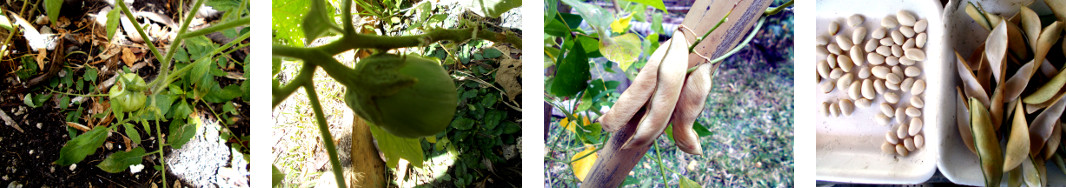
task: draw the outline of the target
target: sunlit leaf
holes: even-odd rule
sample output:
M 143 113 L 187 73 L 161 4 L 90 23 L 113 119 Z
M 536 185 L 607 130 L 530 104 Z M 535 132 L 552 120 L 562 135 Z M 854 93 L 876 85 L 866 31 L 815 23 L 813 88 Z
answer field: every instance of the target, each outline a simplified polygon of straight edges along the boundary
M 626 0 L 629 1 L 646 5 L 663 11 L 664 12 L 668 11 L 667 10 L 663 1 L 664 0 Z
M 586 145 L 584 151 L 579 152 L 572 157 L 571 162 L 571 166 L 575 175 L 579 181 L 584 181 L 584 180 L 598 157 L 598 153 L 595 153 L 596 147 L 592 145 Z
M 510 10 L 522 6 L 522 0 L 471 0 L 470 10 L 481 15 L 488 17 L 497 18 L 502 14 Z
M 572 48 L 568 52 L 562 62 L 557 63 L 557 69 L 551 89 L 554 95 L 562 97 L 574 96 L 578 92 L 586 88 L 590 77 L 589 68 L 590 66 L 584 50 L 581 45 L 572 45 Z
M 692 180 L 687 177 L 682 176 L 681 180 L 679 183 L 681 188 L 699 188 L 704 187 L 697 182 Z
M 577 11 L 579 15 L 581 15 L 588 24 L 595 29 L 599 36 L 601 40 L 607 40 L 606 38 L 610 36 L 607 30 L 609 25 L 613 18 L 612 14 L 605 9 L 599 6 L 585 3 L 578 0 L 562 0 L 564 3 L 569 5 Z M 577 24 L 575 23 L 567 23 L 570 24 Z
M 612 22 L 610 26 L 613 33 L 625 33 L 628 28 L 633 17 L 633 13 L 622 18 L 620 18 Z
M 418 138 L 409 138 L 399 137 L 391 134 L 370 122 L 366 122 L 370 127 L 371 132 L 377 141 L 378 147 L 384 155 L 387 167 L 394 169 L 397 168 L 399 160 L 402 159 L 409 161 L 411 165 L 415 166 L 417 168 L 422 168 L 424 159 L 424 155 Z
M 319 37 L 326 35 L 329 30 L 337 27 L 332 18 L 333 8 L 324 0 L 310 0 L 311 2 L 310 10 L 306 13 L 301 25 L 304 35 L 305 43 L 310 43 Z
M 117 29 L 120 24 L 120 11 L 118 10 L 111 10 L 106 16 L 107 21 L 106 26 L 107 36 L 109 40 L 109 41 L 113 40 L 114 33 L 116 33 Z
M 600 51 L 607 59 L 617 63 L 622 70 L 627 70 L 632 63 L 643 53 L 641 47 L 641 40 L 635 33 L 628 33 L 623 35 L 617 36 L 612 38 L 613 43 L 605 44 L 606 42 L 601 41 L 600 46 Z
M 101 170 L 111 173 L 117 173 L 125 171 L 130 165 L 140 164 L 145 153 L 145 149 L 141 147 L 137 147 L 128 152 L 124 151 L 119 151 L 114 153 L 110 155 L 97 165 Z
M 168 136 L 166 140 L 169 145 L 174 148 L 179 149 L 196 135 L 197 130 L 200 126 L 197 125 L 200 120 L 195 118 L 194 119 L 190 119 L 190 121 L 195 123 L 186 123 L 180 120 L 172 120 L 169 127 L 169 132 Z

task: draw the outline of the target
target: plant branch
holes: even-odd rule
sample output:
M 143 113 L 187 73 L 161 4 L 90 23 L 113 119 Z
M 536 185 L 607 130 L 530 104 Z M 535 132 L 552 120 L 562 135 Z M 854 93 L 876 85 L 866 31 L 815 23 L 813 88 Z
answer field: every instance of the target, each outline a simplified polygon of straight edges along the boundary
M 272 108 L 275 107 L 292 94 L 295 90 L 304 85 L 308 82 L 310 82 L 317 67 L 313 64 L 309 63 L 304 63 L 304 65 L 300 72 L 290 83 L 283 86 L 272 88 L 273 102 Z
M 338 40 L 322 46 L 316 47 L 313 49 L 320 49 L 329 54 L 338 54 L 356 48 L 391 49 L 398 48 L 420 46 L 444 40 L 457 41 L 463 41 L 471 39 L 473 28 L 468 28 L 464 29 L 436 29 L 427 31 L 425 34 L 404 36 L 387 36 L 373 35 L 354 33 L 350 35 L 346 35 Z M 520 48 L 522 43 L 520 37 L 515 34 L 507 32 L 497 32 L 487 31 L 482 29 L 477 31 L 477 38 L 497 42 L 513 44 Z M 274 51 L 278 50 L 279 45 L 274 45 Z
M 144 43 L 147 45 L 158 61 L 162 63 L 167 62 L 167 59 L 165 59 L 150 39 L 147 34 L 143 31 L 142 27 L 133 16 L 133 15 L 129 10 L 126 4 L 122 1 L 117 1 L 117 3 L 128 20 L 134 23 L 134 27 L 137 32 L 142 38 L 146 40 Z M 161 69 L 165 70 L 169 66 L 165 66 Z M 160 75 L 165 75 L 164 73 Z
M 322 138 L 327 150 L 338 187 L 342 188 L 347 187 L 344 178 L 342 170 L 335 146 L 326 121 L 323 110 L 316 92 L 314 88 L 313 81 L 309 81 L 304 86 L 313 110 Z
M 224 23 L 214 25 L 209 27 L 186 33 L 178 35 L 177 38 L 181 39 L 190 38 L 215 32 L 243 25 L 246 25 L 250 23 L 250 17 L 244 17 L 236 20 L 229 21 Z M 233 41 L 238 41 L 237 39 Z
M 659 165 L 659 170 L 660 168 L 663 184 L 665 186 L 669 185 L 668 184 L 666 175 L 662 161 L 662 157 L 660 149 L 657 142 L 656 142 L 652 144 L 654 147 L 657 155 L 657 159 L 656 161 Z
M 738 52 L 742 49 L 747 46 L 764 24 L 766 19 L 767 18 L 763 17 L 757 22 L 755 27 L 749 35 L 737 46 L 725 54 L 708 62 L 713 65 L 714 64 L 722 61 L 734 54 Z M 688 73 L 695 71 L 698 66 L 695 66 L 688 69 L 687 72 Z
M 792 1 L 794 0 L 789 0 L 789 1 L 777 7 L 768 8 L 765 12 L 764 14 L 767 15 L 774 15 L 778 13 L 788 7 L 792 6 L 794 2 Z

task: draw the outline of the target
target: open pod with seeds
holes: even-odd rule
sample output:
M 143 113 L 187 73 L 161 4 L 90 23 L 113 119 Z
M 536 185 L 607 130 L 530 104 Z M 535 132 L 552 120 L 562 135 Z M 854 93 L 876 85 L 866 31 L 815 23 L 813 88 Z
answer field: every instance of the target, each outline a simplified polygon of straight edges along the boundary
M 942 127 L 943 146 L 940 151 L 941 158 L 938 167 L 945 176 L 954 183 L 979 186 L 1066 186 L 1066 175 L 1057 160 L 1063 158 L 1062 143 L 1062 117 L 1066 103 L 1063 96 L 1066 79 L 1066 58 L 1063 54 L 1063 32 L 1066 20 L 1066 8 L 1048 8 L 1066 6 L 1066 2 L 1058 0 L 1007 0 L 1003 1 L 981 0 L 953 0 L 946 6 L 950 8 L 944 11 L 948 31 L 947 40 L 955 54 L 950 62 L 954 73 L 949 81 L 957 81 L 952 92 L 955 122 Z

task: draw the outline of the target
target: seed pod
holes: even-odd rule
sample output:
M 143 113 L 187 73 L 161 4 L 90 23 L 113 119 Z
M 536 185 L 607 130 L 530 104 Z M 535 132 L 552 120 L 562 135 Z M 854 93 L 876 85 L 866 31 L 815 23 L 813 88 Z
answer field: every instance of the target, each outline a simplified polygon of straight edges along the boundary
M 686 79 L 670 121 L 672 124 L 673 136 L 678 148 L 687 153 L 695 155 L 702 155 L 702 147 L 697 135 L 692 128 L 693 123 L 703 110 L 705 102 L 712 86 L 711 74 L 713 73 L 711 69 L 718 64 L 713 65 L 709 64 L 700 64 Z
M 900 25 L 908 26 L 912 26 L 914 25 L 916 21 L 916 17 L 912 14 L 911 13 L 906 11 L 907 10 L 901 10 L 897 12 L 896 16 L 898 21 Z
M 664 61 L 672 47 L 680 45 L 687 45 L 680 41 L 676 45 L 672 39 L 665 42 L 668 48 L 658 48 L 650 57 L 646 65 L 641 69 L 630 87 L 620 95 L 618 101 L 625 101 L 623 102 L 617 102 L 612 106 L 610 110 L 598 119 L 603 129 L 610 132 L 614 132 L 618 130 L 633 118 L 637 111 L 641 109 L 649 100 L 656 88 L 658 75 L 661 63 Z
M 1028 123 L 1024 116 L 1025 116 L 1021 103 L 1017 103 L 1014 114 L 1013 122 L 1011 126 L 1011 133 L 1009 136 L 1006 147 L 1005 153 L 1003 170 L 1008 171 L 1017 167 L 1025 160 L 1029 153 L 1030 145 L 1030 138 L 1028 126 Z
M 853 14 L 853 15 L 848 17 L 847 22 L 850 27 L 855 27 L 863 23 L 864 21 L 864 17 L 862 17 L 862 15 L 857 14 Z
M 864 27 L 856 27 L 853 31 L 851 41 L 858 43 L 859 42 L 863 41 L 866 37 L 867 29 Z
M 846 116 L 850 116 L 852 112 L 853 112 L 855 107 L 851 100 L 847 99 L 842 99 L 837 103 L 839 103 L 838 106 L 840 107 L 841 111 L 842 114 Z
M 888 92 L 884 94 L 885 101 L 892 104 L 895 104 L 899 102 L 900 98 L 896 93 L 892 92 Z
M 909 127 L 908 132 L 910 136 L 912 136 L 916 135 L 921 132 L 924 125 L 921 119 L 916 117 L 915 118 L 911 118 Z
M 881 25 L 886 28 L 894 28 L 899 25 L 898 21 L 896 20 L 895 16 L 893 16 L 889 15 L 882 19 Z
M 671 114 L 677 103 L 686 75 L 688 64 L 686 60 L 688 56 L 687 46 L 688 42 L 684 38 L 680 32 L 675 32 L 673 39 L 681 39 L 670 44 L 669 51 L 663 59 L 671 61 L 663 61 L 660 67 L 653 97 L 648 102 L 648 108 L 654 110 L 649 110 L 642 119 L 632 137 L 624 144 L 622 148 L 629 148 L 642 147 L 647 145 L 662 133 L 667 126 Z
M 912 95 L 919 95 L 923 93 L 926 87 L 926 83 L 923 79 L 919 79 L 915 81 L 911 89 L 910 88 Z
M 967 103 L 964 99 L 962 89 L 956 86 L 956 115 L 955 115 L 957 124 L 955 124 L 965 145 L 972 153 L 976 154 L 976 150 L 974 144 L 972 133 L 970 125 L 970 113 L 968 110 Z
M 970 98 L 969 101 L 971 120 L 971 130 L 973 134 L 979 160 L 985 179 L 985 186 L 997 186 L 1001 181 L 1003 172 L 1002 168 L 1004 161 L 997 137 L 993 128 L 989 114 L 984 105 L 977 98 Z
M 876 39 L 881 39 L 885 37 L 887 33 L 885 28 L 881 27 L 878 28 L 872 31 L 871 36 L 872 37 Z
M 921 33 L 925 31 L 928 26 L 928 22 L 926 19 L 923 19 L 919 20 L 915 23 L 913 28 L 915 32 Z
M 888 117 L 893 117 L 894 115 L 894 110 L 892 106 L 886 103 L 881 103 L 880 106 L 881 112 L 885 114 Z

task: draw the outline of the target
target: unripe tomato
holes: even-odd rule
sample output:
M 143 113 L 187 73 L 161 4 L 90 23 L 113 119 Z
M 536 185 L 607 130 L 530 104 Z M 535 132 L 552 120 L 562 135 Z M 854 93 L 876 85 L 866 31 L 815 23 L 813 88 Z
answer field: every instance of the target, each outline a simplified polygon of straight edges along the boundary
M 355 71 L 359 79 L 355 81 L 354 87 L 348 89 L 346 96 L 346 103 L 359 115 L 374 124 L 397 136 L 414 138 L 432 135 L 444 130 L 451 122 L 458 104 L 455 84 L 445 70 L 439 65 L 438 60 L 430 59 L 415 55 L 378 54 L 361 60 L 356 66 Z
M 145 104 L 147 97 L 143 91 L 147 86 L 143 79 L 134 73 L 126 73 L 119 78 L 117 83 L 109 89 L 109 94 L 110 100 L 115 101 L 119 105 L 117 109 L 121 112 L 132 112 L 141 109 Z

